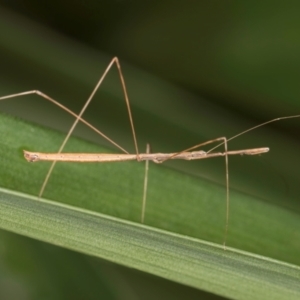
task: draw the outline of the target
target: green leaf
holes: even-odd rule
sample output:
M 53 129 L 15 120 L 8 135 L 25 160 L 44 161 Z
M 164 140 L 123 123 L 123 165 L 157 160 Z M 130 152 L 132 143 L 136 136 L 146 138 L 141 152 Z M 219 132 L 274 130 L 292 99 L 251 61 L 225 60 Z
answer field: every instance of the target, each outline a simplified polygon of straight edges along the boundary
M 279 299 L 298 299 L 300 294 L 299 281 L 300 268 L 273 260 L 232 249 L 225 250 L 220 246 L 164 231 L 103 215 L 40 199 L 34 199 L 26 195 L 16 194 L 6 190 L 1 190 L 0 212 L 1 211 L 0 226 L 5 229 L 83 253 L 100 257 L 127 266 L 151 273 L 174 281 L 229 297 L 248 299 L 258 299 L 257 293 L 260 299 L 266 298 Z
M 215 184 L 204 181 L 200 184 L 198 178 L 159 166 L 151 169 L 150 176 L 146 221 L 151 227 L 138 225 L 141 209 L 141 201 L 143 177 L 143 164 L 135 163 L 98 164 L 62 163 L 58 165 L 47 187 L 46 196 L 57 201 L 79 207 L 78 209 L 62 204 L 17 195 L 3 190 L 1 206 L 1 227 L 11 231 L 87 254 L 93 255 L 185 284 L 229 297 L 238 298 L 242 295 L 250 299 L 257 295 L 262 299 L 267 291 L 267 283 L 277 296 L 289 298 L 298 294 L 296 280 L 300 273 L 298 268 L 263 257 L 259 257 L 234 250 L 223 251 L 223 247 L 179 235 L 194 236 L 213 241 L 218 239 L 221 243 L 225 218 L 218 218 L 216 214 L 222 215 L 225 209 L 219 205 L 220 198 L 224 197 L 223 189 Z M 257 246 L 258 251 L 262 251 L 258 244 L 267 239 L 263 246 L 266 253 L 274 248 L 289 255 L 290 260 L 298 260 L 299 222 L 298 215 L 266 204 L 243 194 L 232 193 L 232 198 L 238 198 L 239 210 L 233 213 L 228 239 L 229 245 L 240 240 L 240 244 Z M 37 194 L 50 163 L 27 163 L 21 155 L 17 155 L 17 149 L 26 144 L 33 149 L 36 143 L 39 151 L 50 149 L 62 138 L 61 134 L 5 116 L 1 115 L 1 135 L 5 137 L 5 143 L 1 143 L 0 151 L 3 163 L 1 179 L 3 185 L 15 190 Z M 73 138 L 68 146 L 79 151 L 95 152 L 99 148 L 92 144 Z M 251 214 L 255 211 L 262 211 L 280 221 L 266 228 L 264 218 L 255 218 L 251 224 Z M 294 239 L 296 247 L 281 247 Z M 163 189 L 159 188 L 160 182 L 166 182 Z M 261 273 L 270 275 L 259 279 Z M 136 223 L 123 221 L 118 218 L 127 219 Z M 155 227 L 164 229 L 169 231 L 158 231 Z M 278 276 L 278 281 L 269 280 Z M 117 216 L 117 220 L 106 215 Z M 251 211 L 247 205 L 251 201 Z M 124 241 L 129 242 L 125 247 Z M 42 144 L 38 140 L 45 140 Z

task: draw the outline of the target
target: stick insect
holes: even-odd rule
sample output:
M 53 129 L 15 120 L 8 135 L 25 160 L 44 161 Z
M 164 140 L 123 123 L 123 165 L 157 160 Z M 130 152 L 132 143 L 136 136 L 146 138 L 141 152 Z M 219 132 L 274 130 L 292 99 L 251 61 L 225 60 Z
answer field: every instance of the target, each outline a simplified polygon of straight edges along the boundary
M 228 155 L 256 155 L 265 153 L 269 151 L 268 147 L 229 151 L 227 145 L 229 141 L 237 137 L 264 125 L 281 120 L 300 117 L 300 115 L 290 116 L 277 118 L 263 123 L 246 130 L 228 139 L 225 137 L 221 137 L 198 144 L 179 152 L 173 153 L 150 153 L 150 147 L 148 144 L 146 153 L 140 153 L 138 147 L 134 124 L 127 90 L 118 57 L 114 57 L 111 61 L 98 81 L 94 89 L 81 110 L 78 115 L 49 96 L 38 90 L 33 90 L 0 97 L 0 101 L 11 98 L 34 94 L 39 96 L 59 107 L 74 117 L 75 119 L 64 140 L 56 153 L 47 153 L 31 152 L 24 150 L 24 156 L 28 162 L 45 161 L 53 161 L 45 178 L 38 195 L 39 199 L 43 194 L 45 189 L 57 161 L 74 162 L 115 162 L 131 160 L 137 160 L 138 162 L 145 161 L 145 166 L 144 189 L 142 198 L 141 221 L 144 224 L 146 205 L 149 161 L 156 163 L 162 163 L 168 160 L 173 159 L 196 160 L 223 156 L 225 158 L 226 172 L 226 217 L 224 235 L 224 240 L 223 244 L 225 250 L 229 223 L 229 182 L 228 159 Z M 131 154 L 99 130 L 82 118 L 82 116 L 113 65 L 117 67 L 127 109 L 136 154 Z M 61 153 L 74 130 L 78 122 L 82 122 L 124 153 L 121 154 L 87 153 Z M 199 148 L 214 143 L 219 143 L 208 151 L 198 150 Z M 217 147 L 224 146 L 224 152 L 213 152 Z

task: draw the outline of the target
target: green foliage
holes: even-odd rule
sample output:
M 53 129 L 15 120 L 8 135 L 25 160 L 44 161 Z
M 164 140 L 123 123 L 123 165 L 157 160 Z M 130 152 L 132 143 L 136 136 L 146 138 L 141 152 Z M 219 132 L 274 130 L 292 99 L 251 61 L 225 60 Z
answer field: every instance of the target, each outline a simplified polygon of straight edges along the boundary
M 1 190 L 1 227 L 8 230 L 27 236 L 80 252 L 98 257 L 172 280 L 187 285 L 235 298 L 255 299 L 258 293 L 260 298 L 267 297 L 274 299 L 297 299 L 300 293 L 299 284 L 299 268 L 262 257 L 252 255 L 231 249 L 224 251 L 222 247 L 190 238 L 121 220 L 107 216 L 40 199 L 39 200 L 23 195 L 12 193 L 6 190 Z
M 297 281 L 299 277 L 300 268 L 264 257 L 260 257 L 228 248 L 225 252 L 222 246 L 187 237 L 196 236 L 212 241 L 222 241 L 224 218 L 218 218 L 217 214 L 222 215 L 223 207 L 219 205 L 220 199 L 224 198 L 224 191 L 218 185 L 204 181 L 199 185 L 199 180 L 192 176 L 159 166 L 152 169 L 150 175 L 148 202 L 146 213 L 146 223 L 151 227 L 138 225 L 141 208 L 143 165 L 135 162 L 115 164 L 82 164 L 62 163 L 58 165 L 47 188 L 46 196 L 59 202 L 49 201 L 15 193 L 4 189 L 1 196 L 1 228 L 20 234 L 86 254 L 98 257 L 187 285 L 228 297 L 252 299 L 259 295 L 258 299 L 270 294 L 269 290 L 273 291 L 272 299 L 291 299 L 299 293 Z M 299 218 L 297 214 L 269 205 L 254 198 L 240 193 L 232 193 L 232 199 L 239 202 L 238 211 L 233 213 L 228 239 L 229 246 L 234 243 L 254 248 L 258 252 L 275 256 L 281 254 L 288 255 L 288 260 L 298 263 L 299 233 Z M 37 194 L 50 163 L 27 163 L 15 150 L 26 144 L 32 149 L 41 139 L 45 140 L 36 150 L 45 151 L 62 139 L 61 134 L 2 115 L 1 120 L 2 135 L 5 139 L 0 148 L 3 165 L 1 169 L 1 184 L 13 190 Z M 91 144 L 77 139 L 73 139 L 67 147 L 89 152 L 106 151 Z M 258 214 L 251 220 L 251 215 L 255 210 L 273 219 L 272 226 L 266 226 L 265 218 L 260 218 Z M 294 240 L 294 244 L 283 248 L 290 240 Z M 163 182 L 164 189 L 157 187 Z M 154 227 L 168 230 L 162 232 Z M 263 277 L 259 274 L 270 274 Z M 107 215 L 115 215 L 117 219 Z M 121 221 L 126 219 L 131 222 Z
M 224 160 L 218 160 L 168 163 L 164 165 L 150 165 L 148 198 L 145 226 L 139 224 L 140 220 L 144 167 L 142 163 L 135 162 L 108 164 L 79 164 L 61 163 L 56 166 L 42 199 L 32 199 L 37 195 L 49 167 L 49 163 L 28 164 L 22 157 L 22 149 L 56 152 L 65 134 L 47 129 L 37 123 L 65 132 L 70 125 L 66 115 L 36 96 L 1 101 L 1 110 L 35 121 L 31 124 L 1 113 L 0 120 L 0 148 L 1 162 L 0 175 L 1 189 L 0 214 L 1 238 L 2 277 L 18 285 L 19 289 L 10 289 L 4 280 L 0 281 L 3 298 L 13 291 L 16 299 L 41 299 L 48 295 L 56 299 L 98 299 L 101 295 L 107 299 L 153 298 L 162 295 L 167 299 L 200 298 L 199 289 L 215 294 L 236 299 L 299 299 L 299 252 L 300 246 L 299 169 L 297 165 L 299 141 L 278 125 L 253 132 L 229 144 L 230 150 L 264 146 L 271 147 L 271 152 L 260 157 L 232 157 L 229 162 L 230 182 L 230 220 L 226 252 L 222 248 L 225 216 Z M 3 14 L 1 18 L 1 71 L 0 96 L 37 88 L 77 111 L 83 104 L 76 99 L 85 99 L 110 58 L 68 40 L 58 38 L 48 31 L 43 31 L 21 19 L 13 19 Z M 133 113 L 140 148 L 150 141 L 155 152 L 173 152 L 218 136 L 231 136 L 258 123 L 246 119 L 247 113 L 239 114 L 237 108 L 229 111 L 122 62 L 131 100 Z M 133 151 L 132 140 L 117 72 L 112 71 L 98 93 L 86 118 L 123 146 Z M 68 143 L 65 151 L 82 152 L 115 152 L 106 145 L 101 147 L 90 142 L 99 138 L 80 127 L 76 134 L 86 140 L 74 138 Z M 227 90 L 220 88 L 219 76 L 213 95 L 226 94 Z M 200 77 L 211 87 L 210 72 Z M 157 275 L 174 282 L 165 281 L 144 273 Z M 236 72 L 235 76 L 242 82 L 247 79 Z M 138 272 L 118 266 L 114 263 L 145 272 Z M 297 101 L 283 107 L 297 107 Z M 203 293 L 201 297 L 218 297 Z M 277 108 L 274 104 L 267 107 L 273 110 Z M 291 124 L 297 124 L 300 120 L 292 120 Z M 194 73 L 190 72 L 192 78 L 198 78 Z M 274 87 L 272 95 L 279 93 Z M 235 84 L 241 89 L 244 84 Z

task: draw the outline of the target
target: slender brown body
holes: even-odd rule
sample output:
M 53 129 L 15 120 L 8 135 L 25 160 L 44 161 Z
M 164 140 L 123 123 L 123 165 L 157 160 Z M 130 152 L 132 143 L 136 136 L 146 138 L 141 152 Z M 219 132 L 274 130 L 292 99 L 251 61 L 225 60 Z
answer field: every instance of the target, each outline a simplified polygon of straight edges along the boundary
M 133 160 L 144 161 L 148 160 L 156 163 L 160 163 L 166 160 L 173 159 L 193 160 L 204 159 L 223 156 L 228 155 L 255 155 L 265 153 L 269 151 L 269 148 L 265 147 L 263 148 L 258 148 L 241 150 L 222 152 L 208 153 L 202 150 L 198 151 L 175 153 L 150 153 L 130 154 L 117 154 L 95 153 L 47 153 L 31 152 L 24 150 L 24 156 L 28 162 L 44 161 L 53 161 L 76 162 L 116 162 Z

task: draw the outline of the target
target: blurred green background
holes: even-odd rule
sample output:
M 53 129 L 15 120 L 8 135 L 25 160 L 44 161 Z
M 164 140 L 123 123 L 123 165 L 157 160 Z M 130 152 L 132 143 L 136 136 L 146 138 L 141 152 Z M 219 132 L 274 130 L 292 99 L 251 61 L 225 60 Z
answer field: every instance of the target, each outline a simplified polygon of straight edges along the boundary
M 122 65 L 129 92 L 140 148 L 144 148 L 145 142 L 150 142 L 154 151 L 177 151 L 203 141 L 221 136 L 229 137 L 247 128 L 276 117 L 300 114 L 299 70 L 300 34 L 299 4 L 278 1 L 185 1 L 181 3 L 171 1 L 28 1 L 0 1 L 0 87 L 2 95 L 34 89 L 39 89 L 76 111 L 80 109 L 105 67 L 113 56 L 118 56 Z M 179 299 L 187 295 L 192 299 L 215 297 L 201 292 L 88 257 L 1 231 L 1 290 L 8 299 L 87 299 L 100 298 L 99 294 L 107 290 L 104 299 L 142 299 L 154 289 L 159 289 L 163 299 Z M 295 160 L 300 149 L 299 137 L 300 119 L 272 123 L 266 128 L 255 131 L 232 142 L 230 148 L 269 146 L 271 150 L 259 165 L 237 158 L 230 160 L 231 188 L 247 193 L 254 193 L 265 201 L 269 201 L 268 190 L 272 189 L 279 195 L 275 203 L 299 212 L 299 160 Z M 117 107 L 114 101 L 119 101 L 121 90 L 114 70 L 100 92 L 109 100 L 95 102 L 85 117 L 123 146 L 134 152 L 123 105 Z M 60 112 L 39 100 L 22 101 L 18 99 L 1 103 L 1 110 L 65 131 L 70 121 L 53 122 L 53 114 L 58 120 Z M 220 161 L 197 164 L 177 164 L 170 167 L 223 184 L 224 178 Z M 80 129 L 77 134 L 93 140 L 99 139 Z M 79 291 L 69 296 L 67 285 L 77 286 Z M 85 274 L 85 280 L 78 283 L 74 272 Z M 242 172 L 251 184 L 245 185 L 239 180 Z M 52 267 L 52 274 L 37 275 Z M 147 284 L 141 288 L 143 279 Z M 116 279 L 117 285 L 110 284 Z M 251 188 L 255 184 L 255 191 Z

